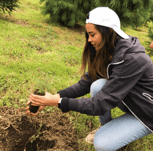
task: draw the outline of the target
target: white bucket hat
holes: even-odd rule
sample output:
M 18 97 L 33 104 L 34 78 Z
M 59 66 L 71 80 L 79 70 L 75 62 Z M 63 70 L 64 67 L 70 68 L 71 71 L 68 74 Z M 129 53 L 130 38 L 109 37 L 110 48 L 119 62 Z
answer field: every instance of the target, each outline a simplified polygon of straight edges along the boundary
M 126 39 L 130 38 L 129 37 L 128 35 L 123 32 L 120 28 L 121 24 L 120 25 L 120 20 L 118 16 L 114 11 L 107 7 L 98 7 L 94 9 L 89 12 L 89 19 L 86 19 L 86 23 L 91 23 L 97 25 L 99 25 L 111 28 L 119 35 L 123 38 Z

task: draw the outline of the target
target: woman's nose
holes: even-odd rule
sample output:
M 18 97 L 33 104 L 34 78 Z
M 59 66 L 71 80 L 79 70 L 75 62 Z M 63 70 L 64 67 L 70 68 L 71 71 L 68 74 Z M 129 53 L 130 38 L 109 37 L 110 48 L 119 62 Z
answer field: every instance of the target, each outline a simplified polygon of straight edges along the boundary
M 88 42 L 91 42 L 92 40 L 90 36 L 89 35 Z

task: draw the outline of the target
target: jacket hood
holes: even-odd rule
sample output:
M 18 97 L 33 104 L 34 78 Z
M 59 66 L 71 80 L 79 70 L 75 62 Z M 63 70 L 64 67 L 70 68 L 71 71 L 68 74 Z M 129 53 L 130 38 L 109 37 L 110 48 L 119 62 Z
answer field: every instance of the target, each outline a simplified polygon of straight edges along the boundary
M 125 59 L 124 58 L 125 53 L 145 53 L 145 49 L 140 43 L 140 42 L 137 37 L 128 36 L 130 37 L 127 39 L 119 39 L 114 50 L 113 57 L 112 61 L 111 61 L 112 63 L 119 62 Z

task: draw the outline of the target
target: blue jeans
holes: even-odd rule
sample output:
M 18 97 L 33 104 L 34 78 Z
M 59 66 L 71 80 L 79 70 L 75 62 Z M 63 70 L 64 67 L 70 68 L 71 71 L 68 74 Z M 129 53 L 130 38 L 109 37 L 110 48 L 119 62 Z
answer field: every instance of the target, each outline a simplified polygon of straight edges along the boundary
M 132 142 L 147 135 L 151 134 L 151 132 L 136 118 L 131 114 L 127 113 L 117 118 L 113 119 L 111 117 L 111 111 L 109 111 L 103 116 L 99 116 L 100 121 L 103 125 L 96 133 L 94 139 L 94 146 L 97 151 L 115 151 Z M 99 79 L 92 84 L 90 89 L 91 97 L 93 97 L 97 94 L 96 93 L 100 91 L 105 84 L 107 80 L 105 79 Z

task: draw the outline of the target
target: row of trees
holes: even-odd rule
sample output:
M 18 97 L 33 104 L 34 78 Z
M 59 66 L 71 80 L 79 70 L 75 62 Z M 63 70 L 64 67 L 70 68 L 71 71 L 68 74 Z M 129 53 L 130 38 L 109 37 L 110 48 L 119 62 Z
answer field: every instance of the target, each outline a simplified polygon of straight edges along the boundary
M 121 21 L 122 25 L 130 25 L 136 28 L 140 26 L 145 23 L 145 24 L 149 21 L 153 21 L 153 0 L 40 0 L 40 2 L 45 2 L 45 4 L 43 10 L 43 14 L 45 15 L 49 14 L 50 15 L 50 19 L 54 22 L 58 22 L 66 26 L 68 26 L 72 27 L 79 23 L 80 22 L 85 22 L 86 15 L 87 15 L 89 11 L 96 7 L 101 6 L 105 7 L 104 6 L 108 7 L 112 9 L 118 14 Z
M 49 14 L 52 22 L 57 22 L 65 26 L 73 27 L 81 22 L 85 22 L 86 14 L 87 16 L 88 12 L 96 7 L 102 6 L 104 7 L 108 7 L 112 9 L 118 14 L 120 19 L 123 26 L 130 25 L 134 28 L 136 28 L 143 25 L 143 24 L 147 25 L 147 22 L 153 21 L 153 0 L 40 0 L 41 3 L 45 2 L 43 9 L 43 14 L 45 15 Z M 9 13 L 13 11 L 17 6 L 18 8 L 19 0 L 0 0 L 0 10 L 3 10 L 3 12 L 7 11 Z M 150 28 L 149 31 L 149 37 L 153 34 Z

